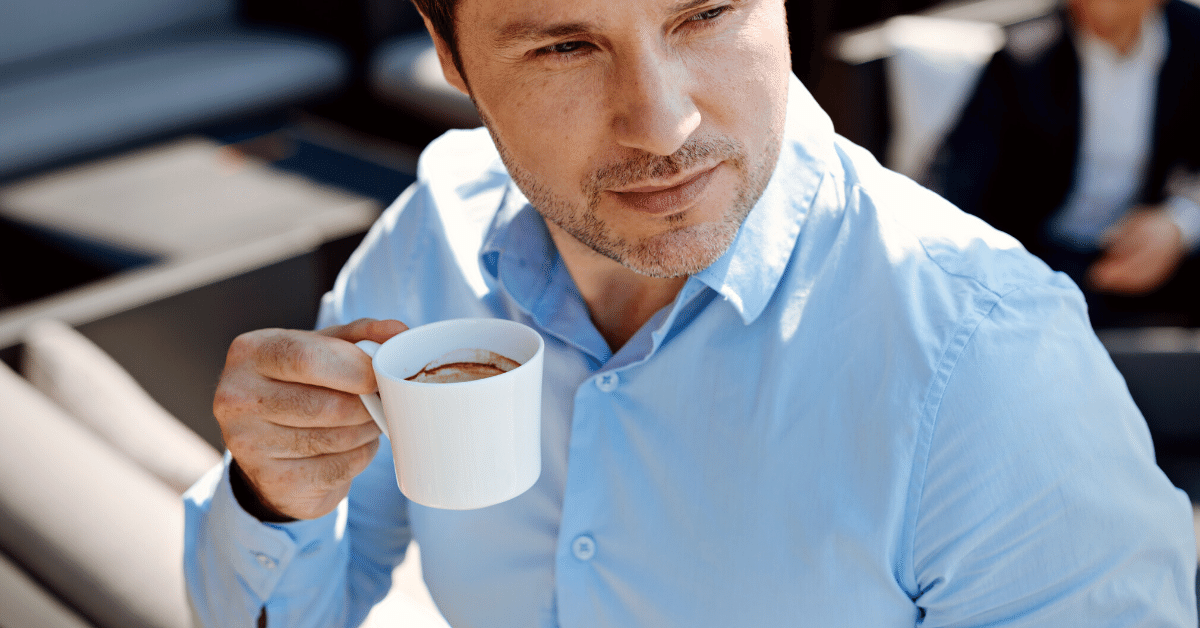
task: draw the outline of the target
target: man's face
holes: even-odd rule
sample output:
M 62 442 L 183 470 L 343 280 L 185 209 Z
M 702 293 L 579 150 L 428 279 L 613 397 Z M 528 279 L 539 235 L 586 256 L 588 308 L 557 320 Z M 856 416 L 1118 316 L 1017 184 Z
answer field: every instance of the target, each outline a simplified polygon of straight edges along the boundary
M 682 276 L 703 270 L 725 251 L 772 174 L 780 150 L 790 68 L 783 0 L 461 0 L 458 10 L 458 42 L 466 83 L 511 175 L 539 212 L 547 219 L 590 248 L 642 274 L 658 277 Z
M 1153 9 L 1162 4 L 1162 0 L 1070 0 L 1069 7 L 1074 18 L 1079 25 L 1097 37 L 1111 41 L 1119 39 L 1124 35 L 1131 33 L 1136 36 L 1139 31 L 1144 17 Z

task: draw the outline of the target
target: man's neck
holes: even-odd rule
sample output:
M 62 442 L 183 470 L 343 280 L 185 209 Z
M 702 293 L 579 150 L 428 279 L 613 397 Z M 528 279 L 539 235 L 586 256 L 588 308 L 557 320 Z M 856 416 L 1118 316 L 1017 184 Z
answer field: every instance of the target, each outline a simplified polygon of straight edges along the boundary
M 688 277 L 661 279 L 641 275 L 591 249 L 557 226 L 546 221 L 551 237 L 589 310 L 593 323 L 615 353 L 658 311 L 673 302 Z
M 1073 26 L 1077 31 L 1085 34 L 1111 47 L 1122 57 L 1126 57 L 1135 50 L 1143 34 L 1143 26 L 1150 14 L 1144 15 L 1137 21 L 1130 21 L 1114 26 L 1103 32 L 1096 30 L 1078 15 L 1072 12 L 1071 17 Z
M 1134 49 L 1141 36 L 1141 23 L 1134 25 L 1129 25 L 1121 29 L 1108 34 L 1100 38 L 1111 46 L 1123 57 L 1129 56 Z

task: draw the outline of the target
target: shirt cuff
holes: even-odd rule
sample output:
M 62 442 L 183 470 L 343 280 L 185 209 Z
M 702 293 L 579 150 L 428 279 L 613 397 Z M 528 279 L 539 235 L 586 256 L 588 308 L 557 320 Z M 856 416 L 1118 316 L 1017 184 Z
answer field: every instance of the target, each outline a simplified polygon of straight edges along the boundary
M 1194 200 L 1185 196 L 1173 196 L 1168 199 L 1165 207 L 1168 216 L 1180 230 L 1183 242 L 1189 252 L 1195 252 L 1200 246 L 1200 205 Z
M 231 456 L 226 452 L 223 473 L 212 489 L 208 523 L 217 555 L 261 601 L 266 601 L 278 592 L 302 590 L 327 584 L 346 557 L 337 547 L 344 535 L 348 510 L 347 500 L 342 500 L 334 511 L 318 519 L 276 524 L 262 522 L 245 511 L 236 500 L 229 479 Z

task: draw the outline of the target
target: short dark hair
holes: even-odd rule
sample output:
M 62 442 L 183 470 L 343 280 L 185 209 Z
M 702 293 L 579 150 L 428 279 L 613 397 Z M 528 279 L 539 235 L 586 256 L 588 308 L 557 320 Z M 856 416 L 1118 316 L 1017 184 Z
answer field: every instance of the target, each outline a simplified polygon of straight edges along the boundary
M 411 0 L 417 9 L 427 18 L 435 34 L 448 44 L 455 65 L 461 75 L 463 70 L 458 48 L 455 28 L 457 0 Z

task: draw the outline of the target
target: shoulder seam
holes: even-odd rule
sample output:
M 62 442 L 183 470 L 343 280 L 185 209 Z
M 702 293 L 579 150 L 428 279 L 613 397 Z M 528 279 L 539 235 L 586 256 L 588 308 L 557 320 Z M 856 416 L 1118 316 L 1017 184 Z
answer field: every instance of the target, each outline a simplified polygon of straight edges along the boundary
M 1039 283 L 1031 279 L 1024 281 L 1010 281 L 1005 283 L 1003 287 L 994 287 L 975 276 L 952 271 L 945 266 L 939 258 L 931 251 L 922 237 L 908 229 L 904 230 L 915 239 L 927 259 L 946 275 L 968 281 L 1000 300 L 1015 291 L 1036 285 Z M 853 196 L 855 192 L 867 197 L 871 196 L 869 188 L 863 184 L 862 179 L 857 179 L 848 185 L 847 198 Z
M 1006 283 L 1007 290 L 1002 291 L 986 283 L 978 277 L 949 270 L 928 248 L 924 240 L 918 237 L 916 238 L 922 250 L 931 263 L 948 276 L 968 281 L 994 296 L 997 300 L 1002 299 L 1013 292 L 1036 284 L 1032 281 Z
M 933 438 L 936 431 L 941 404 L 949 382 L 962 355 L 971 342 L 980 326 L 991 314 L 1004 296 L 989 290 L 993 297 L 987 307 L 972 308 L 971 316 L 962 321 L 944 348 L 925 395 L 919 415 L 918 430 L 905 509 L 904 537 L 902 541 L 902 556 L 906 558 L 898 567 L 907 568 L 907 573 L 896 575 L 905 577 L 900 582 L 912 582 L 914 590 L 907 592 L 915 600 L 921 593 L 917 576 L 915 545 L 916 529 L 924 495 L 925 480 Z

